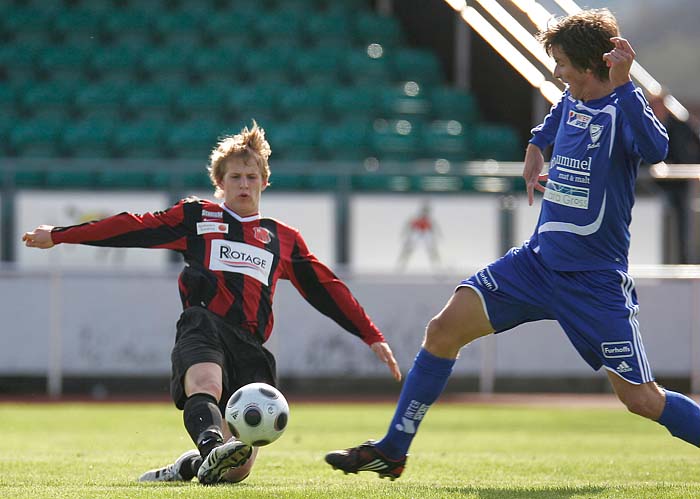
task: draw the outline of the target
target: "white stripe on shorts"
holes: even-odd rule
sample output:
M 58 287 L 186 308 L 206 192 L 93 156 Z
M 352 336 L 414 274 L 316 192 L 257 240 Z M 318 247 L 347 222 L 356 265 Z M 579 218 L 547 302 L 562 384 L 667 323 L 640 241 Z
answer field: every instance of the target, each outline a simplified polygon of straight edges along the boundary
M 629 311 L 629 321 L 632 332 L 632 337 L 638 364 L 640 368 L 640 373 L 643 383 L 653 381 L 653 376 L 644 348 L 641 337 L 639 323 L 637 318 L 639 307 L 633 303 L 632 294 L 634 287 L 634 282 L 632 278 L 624 272 L 617 270 L 622 278 L 621 288 L 626 302 L 626 307 Z

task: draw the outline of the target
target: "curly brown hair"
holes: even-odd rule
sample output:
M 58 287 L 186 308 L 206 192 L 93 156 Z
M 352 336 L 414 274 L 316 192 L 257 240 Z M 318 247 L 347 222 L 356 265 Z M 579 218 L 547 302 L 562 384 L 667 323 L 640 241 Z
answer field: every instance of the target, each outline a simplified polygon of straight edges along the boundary
M 560 18 L 546 29 L 538 33 L 537 37 L 549 55 L 552 55 L 552 46 L 559 46 L 569 58 L 574 66 L 583 71 L 590 69 L 601 81 L 607 81 L 609 77 L 609 70 L 602 56 L 614 48 L 614 44 L 609 39 L 620 35 L 617 21 L 613 14 L 606 8 L 585 10 L 572 15 Z
M 235 158 L 241 159 L 245 165 L 252 161 L 259 169 L 264 185 L 266 185 L 270 176 L 270 171 L 268 160 L 271 153 L 271 148 L 265 137 L 265 130 L 253 120 L 251 128 L 245 127 L 237 134 L 223 137 L 219 141 L 210 154 L 207 170 L 211 181 L 216 190 L 215 197 L 222 198 L 224 193 L 219 186 L 228 168 L 228 160 Z

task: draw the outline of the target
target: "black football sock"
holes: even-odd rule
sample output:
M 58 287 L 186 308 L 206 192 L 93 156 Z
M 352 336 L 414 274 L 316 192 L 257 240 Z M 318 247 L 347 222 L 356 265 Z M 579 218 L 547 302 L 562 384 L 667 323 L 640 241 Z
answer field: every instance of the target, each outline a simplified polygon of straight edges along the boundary
M 184 425 L 192 439 L 195 443 L 202 457 L 206 458 L 212 449 L 224 443 L 222 431 L 223 419 L 215 398 L 209 394 L 197 393 L 190 396 L 185 403 L 183 413 Z
M 180 474 L 185 481 L 189 481 L 197 475 L 197 472 L 202 463 L 203 460 L 200 455 L 195 457 L 191 458 L 183 463 L 179 471 Z

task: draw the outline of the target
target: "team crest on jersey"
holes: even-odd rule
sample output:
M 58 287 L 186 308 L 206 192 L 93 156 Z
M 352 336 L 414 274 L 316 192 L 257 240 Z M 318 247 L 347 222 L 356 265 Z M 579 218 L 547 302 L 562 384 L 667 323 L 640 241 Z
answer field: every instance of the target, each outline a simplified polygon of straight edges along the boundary
M 586 129 L 592 119 L 592 116 L 572 110 L 570 110 L 568 117 L 567 124 L 581 129 Z
M 591 124 L 589 127 L 589 132 L 592 143 L 591 146 L 597 145 L 602 133 L 603 127 L 602 125 L 595 124 Z M 590 145 L 589 148 L 591 148 Z
M 254 238 L 260 242 L 264 244 L 270 243 L 272 239 L 272 235 L 270 231 L 263 227 L 257 226 L 259 227 L 254 227 L 253 232 Z

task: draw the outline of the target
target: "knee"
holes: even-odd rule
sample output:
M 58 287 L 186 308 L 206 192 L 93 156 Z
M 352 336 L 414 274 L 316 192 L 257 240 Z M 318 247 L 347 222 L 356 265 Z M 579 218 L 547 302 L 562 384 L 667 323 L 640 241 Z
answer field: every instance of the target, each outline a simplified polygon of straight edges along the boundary
M 459 329 L 450 324 L 444 317 L 438 315 L 429 321 L 426 330 L 426 336 L 425 345 L 431 352 L 443 355 L 447 353 L 456 355 L 459 349 L 469 341 L 465 337 L 459 333 Z
M 636 391 L 619 397 L 622 402 L 631 413 L 653 420 L 657 420 L 663 409 L 664 402 L 662 393 L 651 391 Z

